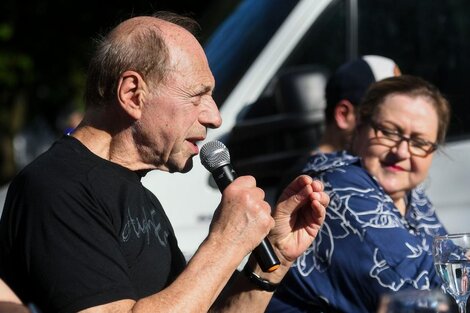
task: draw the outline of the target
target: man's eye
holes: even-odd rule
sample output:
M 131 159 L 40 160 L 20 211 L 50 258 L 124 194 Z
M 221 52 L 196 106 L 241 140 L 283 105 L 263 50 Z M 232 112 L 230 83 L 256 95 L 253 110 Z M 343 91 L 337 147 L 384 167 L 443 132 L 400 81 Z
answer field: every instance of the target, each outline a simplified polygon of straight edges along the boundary
M 199 105 L 201 102 L 201 97 L 199 96 L 196 96 L 192 97 L 192 103 L 195 105 Z

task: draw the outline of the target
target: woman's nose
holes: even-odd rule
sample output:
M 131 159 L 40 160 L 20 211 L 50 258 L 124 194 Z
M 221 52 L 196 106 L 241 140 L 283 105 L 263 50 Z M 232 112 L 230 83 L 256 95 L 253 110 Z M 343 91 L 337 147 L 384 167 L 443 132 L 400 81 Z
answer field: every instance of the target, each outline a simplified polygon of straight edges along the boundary
M 401 158 L 408 158 L 411 156 L 410 149 L 410 145 L 409 140 L 405 139 L 407 138 L 402 138 L 397 144 L 395 148 L 396 149 L 395 153 Z

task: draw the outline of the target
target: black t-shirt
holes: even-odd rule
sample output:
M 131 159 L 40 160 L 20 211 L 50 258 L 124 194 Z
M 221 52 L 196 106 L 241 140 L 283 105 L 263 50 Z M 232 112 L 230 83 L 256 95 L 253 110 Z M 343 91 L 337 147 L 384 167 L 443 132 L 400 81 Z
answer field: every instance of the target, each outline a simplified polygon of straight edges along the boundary
M 13 180 L 8 191 L 3 214 L 0 224 L 0 275 L 11 286 L 24 302 L 33 302 L 44 312 L 71 312 L 122 299 L 137 299 L 156 293 L 172 282 L 185 266 L 185 260 L 177 244 L 172 227 L 157 198 L 142 185 L 138 174 L 95 155 L 73 137 L 64 137 L 53 145 L 51 149 L 31 163 Z

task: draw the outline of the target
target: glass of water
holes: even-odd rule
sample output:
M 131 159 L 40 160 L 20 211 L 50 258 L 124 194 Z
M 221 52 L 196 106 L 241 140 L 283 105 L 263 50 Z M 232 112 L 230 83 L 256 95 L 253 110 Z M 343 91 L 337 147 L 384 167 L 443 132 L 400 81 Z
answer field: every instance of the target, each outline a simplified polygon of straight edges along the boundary
M 427 290 L 406 289 L 396 292 L 382 295 L 377 313 L 450 313 L 450 307 L 447 296 L 439 290 Z
M 470 278 L 470 233 L 463 233 L 459 234 L 450 234 L 443 236 L 435 236 L 433 243 L 433 256 L 436 269 L 446 291 L 456 300 L 460 313 L 466 313 L 466 306 L 467 300 L 470 294 L 470 286 L 469 282 Z

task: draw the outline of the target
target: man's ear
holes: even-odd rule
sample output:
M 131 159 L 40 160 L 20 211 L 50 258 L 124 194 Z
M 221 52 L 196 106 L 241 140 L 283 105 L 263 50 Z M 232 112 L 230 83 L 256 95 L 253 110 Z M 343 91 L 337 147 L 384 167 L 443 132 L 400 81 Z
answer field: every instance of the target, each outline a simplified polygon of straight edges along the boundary
M 134 71 L 126 71 L 122 73 L 117 87 L 117 99 L 119 103 L 122 108 L 129 116 L 135 120 L 140 119 L 142 113 L 144 102 L 145 92 L 147 88 L 146 84 L 140 74 Z
M 339 128 L 343 130 L 350 130 L 354 129 L 355 125 L 355 110 L 354 106 L 350 101 L 346 100 L 340 100 L 335 107 L 334 114 L 335 120 L 338 127 Z

